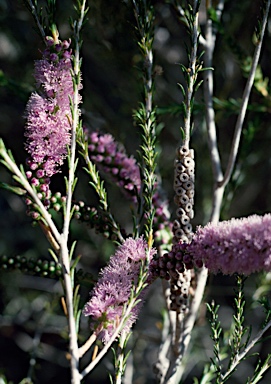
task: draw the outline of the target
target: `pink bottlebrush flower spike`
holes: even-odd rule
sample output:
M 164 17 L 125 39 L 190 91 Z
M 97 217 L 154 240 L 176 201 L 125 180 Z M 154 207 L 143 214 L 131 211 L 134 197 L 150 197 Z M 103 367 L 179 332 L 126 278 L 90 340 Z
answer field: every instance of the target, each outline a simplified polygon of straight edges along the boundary
M 128 302 L 133 285 L 137 285 L 141 265 L 141 261 L 146 259 L 147 242 L 142 237 L 137 239 L 129 238 L 120 246 L 110 260 L 109 264 L 101 271 L 101 276 L 91 294 L 91 298 L 84 308 L 83 313 L 87 316 L 91 316 L 92 320 L 92 326 L 96 331 L 104 343 L 108 342 L 115 331 L 123 314 L 124 305 Z M 130 316 L 126 322 L 122 331 L 127 333 L 136 319 L 142 303 L 138 303 L 133 309 Z M 150 262 L 156 252 L 153 248 L 150 253 Z
M 184 243 L 177 243 L 173 245 L 172 250 L 156 260 L 152 260 L 151 267 L 153 275 L 168 279 L 176 271 L 181 273 L 186 269 L 200 268 L 204 265 L 208 268 L 210 272 L 215 274 L 220 272 L 226 275 L 231 275 L 235 273 L 246 275 L 262 271 L 271 271 L 271 214 L 267 214 L 263 216 L 253 215 L 247 218 L 233 219 L 227 221 L 223 221 L 216 224 L 210 223 L 203 227 L 198 227 L 196 232 L 190 244 Z
M 132 156 L 128 157 L 123 146 L 115 141 L 112 135 L 108 134 L 103 134 L 96 132 L 92 132 L 88 135 L 89 145 L 89 154 L 92 161 L 104 172 L 110 175 L 111 179 L 119 186 L 122 188 L 126 196 L 130 198 L 136 203 L 136 194 L 139 193 L 141 186 L 141 182 L 140 171 L 135 159 Z
M 70 43 L 66 41 L 54 43 L 51 37 L 47 37 L 47 47 L 43 54 L 43 58 L 36 61 L 34 75 L 38 92 L 32 93 L 27 105 L 25 114 L 27 119 L 25 135 L 27 139 L 26 144 L 26 148 L 30 155 L 33 164 L 37 164 L 37 168 L 42 167 L 44 169 L 46 176 L 50 177 L 57 172 L 67 154 L 67 147 L 70 143 L 70 126 L 71 116 L 69 96 L 73 96 L 73 85 L 71 73 L 72 66 L 70 58 L 72 53 L 68 49 Z
M 115 140 L 111 134 L 103 134 L 95 131 L 88 134 L 89 152 L 90 159 L 95 163 L 100 170 L 110 176 L 111 179 L 121 188 L 125 195 L 135 203 L 137 203 L 137 195 L 140 191 L 142 183 L 141 179 L 139 166 L 133 156 L 128 156 L 123 146 Z M 156 212 L 154 219 L 155 231 L 154 237 L 160 242 L 167 242 L 171 235 L 171 224 L 169 223 L 170 217 L 170 213 L 168 209 L 168 202 L 161 193 L 161 188 L 156 182 L 155 191 L 152 202 Z
M 263 216 L 253 215 L 246 218 L 236 219 L 234 218 L 228 221 L 219 222 L 218 224 L 209 224 L 204 227 L 199 227 L 192 242 L 187 248 L 188 254 L 192 256 L 195 264 L 201 265 L 202 261 L 211 272 L 216 273 L 221 272 L 224 274 L 232 274 L 237 273 L 247 275 L 255 272 L 271 270 L 271 214 L 267 214 Z

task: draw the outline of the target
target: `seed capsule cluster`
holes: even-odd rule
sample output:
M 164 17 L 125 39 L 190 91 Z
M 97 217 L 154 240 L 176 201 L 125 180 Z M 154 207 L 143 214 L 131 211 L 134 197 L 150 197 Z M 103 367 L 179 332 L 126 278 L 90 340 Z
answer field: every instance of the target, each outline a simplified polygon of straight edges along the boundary
M 194 216 L 193 206 L 194 202 L 194 184 L 195 174 L 194 151 L 187 148 L 187 147 L 182 146 L 177 149 L 177 156 L 175 162 L 174 189 L 176 193 L 174 199 L 177 208 L 176 212 L 177 218 L 173 223 L 174 243 L 180 243 L 178 242 L 189 243 L 192 239 L 192 226 L 190 221 Z
M 79 221 L 87 223 L 92 228 L 94 228 L 96 233 L 101 233 L 106 238 L 108 238 L 114 241 L 117 240 L 119 235 L 118 232 L 120 230 L 122 236 L 125 238 L 127 237 L 126 231 L 122 228 L 118 229 L 113 226 L 108 218 L 105 213 L 99 212 L 95 207 L 86 205 L 83 201 L 78 201 L 80 202 L 75 203 L 73 208 L 74 210 L 74 217 Z
M 17 255 L 13 257 L 8 256 L 4 255 L 0 255 L 0 270 L 19 270 L 22 272 L 44 277 L 55 278 L 62 276 L 62 268 L 60 264 L 55 262 L 56 261 L 51 261 L 39 259 L 36 260 L 32 258 L 29 259 L 23 256 Z
M 63 277 L 62 268 L 61 264 L 51 260 L 29 258 L 19 255 L 14 256 L 0 255 L 0 270 L 8 271 L 18 270 L 26 274 L 54 279 L 58 279 L 59 277 Z M 81 268 L 75 271 L 75 275 L 74 277 L 76 282 L 79 282 L 89 287 L 95 284 L 95 280 L 93 275 L 88 272 L 84 272 Z
M 184 243 L 173 244 L 171 251 L 165 253 L 157 259 L 152 260 L 150 267 L 154 276 L 162 278 L 167 280 L 174 279 L 178 279 L 178 274 L 182 274 L 185 270 L 194 268 L 194 264 L 192 258 L 187 250 L 188 244 Z
M 194 216 L 193 206 L 194 204 L 194 185 L 195 173 L 194 152 L 183 145 L 177 149 L 175 164 L 174 186 L 175 194 L 174 200 L 177 207 L 176 214 L 177 218 L 173 224 L 173 244 L 177 245 L 182 244 L 186 245 L 192 241 L 192 226 L 190 221 Z M 170 309 L 176 311 L 185 315 L 188 311 L 189 307 L 189 294 L 192 275 L 191 270 L 186 268 L 181 256 L 177 251 L 175 254 L 173 245 L 173 250 L 175 262 L 175 270 L 170 270 Z
M 180 313 L 184 314 L 188 313 L 189 305 L 188 307 L 189 299 L 189 294 L 191 282 L 191 270 L 186 270 L 182 273 L 176 272 L 176 276 L 177 275 L 175 279 L 172 278 L 170 284 L 170 310 L 179 312 Z
M 189 294 L 190 292 L 191 280 L 193 277 L 193 261 L 190 255 L 186 252 L 188 244 L 183 243 L 180 243 L 173 245 L 172 250 L 153 262 L 152 267 L 154 267 L 156 274 L 165 279 L 170 280 L 170 292 L 169 296 L 170 310 L 178 311 L 180 313 L 186 314 L 188 310 Z

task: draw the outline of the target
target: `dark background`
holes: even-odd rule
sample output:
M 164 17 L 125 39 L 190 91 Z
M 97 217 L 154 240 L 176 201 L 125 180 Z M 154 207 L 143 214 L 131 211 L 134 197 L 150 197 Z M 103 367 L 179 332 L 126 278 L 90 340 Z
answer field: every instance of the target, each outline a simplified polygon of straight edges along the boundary
M 129 1 L 99 1 L 92 1 L 83 33 L 83 100 L 82 115 L 84 122 L 92 128 L 109 132 L 125 145 L 128 153 L 136 157 L 140 142 L 140 135 L 133 122 L 132 114 L 142 100 L 142 85 L 140 78 L 141 57 L 135 40 L 133 11 Z M 28 373 L 31 356 L 36 358 L 33 377 L 34 383 L 69 383 L 69 369 L 65 355 L 67 347 L 67 326 L 59 301 L 62 291 L 59 281 L 20 273 L 0 271 L 0 368 L 11 383 L 19 383 Z M 30 94 L 34 90 L 33 65 L 43 47 L 32 17 L 21 1 L 2 1 L 0 8 L 0 135 L 19 163 L 24 163 L 27 155 L 24 149 L 24 109 Z M 158 107 L 159 121 L 164 124 L 159 140 L 160 159 L 159 164 L 164 186 L 174 213 L 172 182 L 175 148 L 180 142 L 181 112 L 174 112 L 183 99 L 177 83 L 184 80 L 178 63 L 187 62 L 185 45 L 188 41 L 185 29 L 178 20 L 172 6 L 165 1 L 153 1 L 156 17 L 154 49 L 155 53 L 155 64 L 162 67 L 162 74 L 156 77 L 155 103 Z M 253 55 L 252 38 L 260 11 L 261 1 L 230 1 L 226 3 L 214 56 L 215 97 L 225 102 L 222 107 L 216 104 L 219 145 L 224 167 L 227 161 L 238 110 L 234 101 L 241 99 L 246 80 L 240 67 L 244 57 Z M 221 217 L 225 219 L 270 211 L 270 100 L 268 83 L 266 97 L 254 89 L 251 98 L 251 106 L 246 118 L 240 153 L 232 181 L 228 188 Z M 31 220 L 25 213 L 25 206 L 22 198 L 0 189 L 0 255 L 50 258 L 47 250 L 49 246 L 39 228 L 33 228 Z M 151 366 L 155 361 L 159 344 L 163 302 L 158 281 L 152 289 L 131 341 L 133 346 L 134 375 L 133 384 L 154 383 Z M 194 225 L 205 224 L 209 218 L 211 206 L 212 176 L 207 144 L 202 90 L 198 91 L 194 116 L 195 124 L 191 142 L 196 154 L 196 192 Z M 82 224 L 74 223 L 72 229 L 73 238 L 79 238 L 78 251 L 83 255 L 80 267 L 96 275 L 113 251 L 112 244 Z M 194 345 L 186 383 L 192 383 L 192 377 L 201 374 L 203 364 L 212 354 L 212 345 L 204 307 L 194 334 Z M 216 276 L 211 278 L 206 294 L 206 302 L 213 298 L 221 305 L 222 325 L 230 326 L 234 278 Z M 112 211 L 128 232 L 132 227 L 129 204 L 114 186 L 107 184 Z M 246 285 L 247 305 L 247 324 L 254 324 L 256 330 L 263 318 L 262 310 L 251 302 L 257 286 L 269 281 L 267 276 L 250 278 Z M 69 16 L 74 14 L 71 0 L 58 1 L 57 19 L 61 40 L 70 37 Z M 109 355 L 84 382 L 89 383 L 109 383 L 108 372 L 113 367 Z M 268 29 L 260 61 L 263 77 L 270 78 L 271 37 Z M 230 382 L 244 384 L 247 376 L 252 374 L 254 359 L 244 362 Z M 83 182 L 76 195 L 94 205 L 98 202 L 87 184 L 87 178 L 81 174 Z M 0 167 L 1 181 L 10 182 L 10 177 L 2 166 Z M 81 294 L 83 306 L 91 287 L 83 286 Z M 55 189 L 63 189 L 62 176 L 55 176 Z M 269 351 L 268 342 L 262 347 L 257 347 L 263 358 Z M 88 321 L 82 320 L 82 335 L 88 335 Z M 205 16 L 201 12 L 201 25 L 204 36 Z M 270 383 L 270 374 L 265 376 L 262 383 Z

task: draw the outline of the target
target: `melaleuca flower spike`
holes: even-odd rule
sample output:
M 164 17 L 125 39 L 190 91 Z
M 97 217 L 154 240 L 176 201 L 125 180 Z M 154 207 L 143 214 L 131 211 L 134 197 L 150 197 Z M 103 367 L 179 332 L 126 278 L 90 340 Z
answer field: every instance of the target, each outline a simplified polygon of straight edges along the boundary
M 73 83 L 71 73 L 72 66 L 71 61 L 71 52 L 69 49 L 70 42 L 66 41 L 61 42 L 59 41 L 55 42 L 52 38 L 47 37 L 47 47 L 43 53 L 42 59 L 36 61 L 34 75 L 36 82 L 37 92 L 32 93 L 28 102 L 25 115 L 27 120 L 25 133 L 26 139 L 26 148 L 31 158 L 32 162 L 37 168 L 41 168 L 45 171 L 45 175 L 50 177 L 57 172 L 67 154 L 67 148 L 70 144 L 70 129 L 71 114 L 69 97 L 73 96 Z
M 172 248 L 171 252 L 165 254 L 157 260 L 153 261 L 151 266 L 154 275 L 169 279 L 170 275 L 178 272 L 180 273 L 185 269 L 201 268 L 204 264 L 211 273 L 222 273 L 226 275 L 238 274 L 247 275 L 257 272 L 265 271 L 271 272 L 271 214 L 267 214 L 263 216 L 253 215 L 246 218 L 233 219 L 216 223 L 210 223 L 203 227 L 199 226 L 190 244 L 180 242 L 175 244 Z
M 253 215 L 246 218 L 234 219 L 227 221 L 220 222 L 217 224 L 209 224 L 204 227 L 199 227 L 191 244 L 187 249 L 188 254 L 196 265 L 204 263 L 211 273 L 216 273 L 221 272 L 224 274 L 232 274 L 236 273 L 245 275 L 249 275 L 256 272 L 271 270 L 271 214 L 267 214 L 263 216 Z
M 136 202 L 137 200 L 136 195 L 140 192 L 141 184 L 140 170 L 135 159 L 131 156 L 129 157 L 126 153 L 124 147 L 120 144 L 116 142 L 112 135 L 108 134 L 102 134 L 94 131 L 88 135 L 89 149 L 89 154 L 90 158 L 98 167 L 101 170 L 111 177 L 112 180 L 120 187 L 121 187 L 126 196 Z
M 91 294 L 91 298 L 84 308 L 83 313 L 87 316 L 91 316 L 93 329 L 95 329 L 98 336 L 106 344 L 114 333 L 123 314 L 124 306 L 129 300 L 131 292 L 133 286 L 137 286 L 142 261 L 146 260 L 147 254 L 147 243 L 142 237 L 137 239 L 129 238 L 120 246 L 111 258 L 109 263 L 102 271 L 99 279 Z M 133 309 L 121 332 L 127 332 L 135 321 L 141 306 L 139 302 Z M 150 262 L 156 252 L 153 248 L 149 254 Z M 141 291 L 140 299 L 145 292 Z M 148 276 L 150 281 L 152 276 Z

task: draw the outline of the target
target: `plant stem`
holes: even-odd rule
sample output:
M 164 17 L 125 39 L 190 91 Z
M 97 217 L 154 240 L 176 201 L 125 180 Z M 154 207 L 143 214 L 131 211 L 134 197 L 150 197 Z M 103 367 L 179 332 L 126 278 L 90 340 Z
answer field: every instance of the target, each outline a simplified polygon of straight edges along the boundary
M 122 335 L 121 335 L 119 339 L 118 351 L 117 349 L 116 353 L 117 353 L 115 365 L 115 369 L 116 375 L 115 380 L 115 384 L 121 384 L 122 382 L 122 377 L 125 370 L 125 347 L 128 335 L 126 333 Z
M 188 71 L 188 78 L 186 96 L 185 105 L 186 103 L 186 112 L 184 120 L 184 133 L 183 146 L 189 149 L 189 145 L 192 125 L 191 123 L 192 107 L 192 100 L 194 91 L 194 87 L 197 77 L 196 64 L 197 60 L 198 38 L 198 0 L 194 1 L 193 11 L 194 15 L 193 20 L 193 26 L 191 30 L 191 50 L 189 66 Z
M 142 56 L 143 62 L 143 66 L 142 70 L 145 101 L 145 105 L 140 112 L 138 122 L 143 129 L 141 151 L 142 162 L 143 186 L 141 189 L 142 196 L 141 197 L 144 202 L 144 213 L 146 217 L 145 231 L 148 241 L 152 241 L 152 228 L 154 212 L 154 208 L 152 203 L 154 191 L 154 185 L 156 181 L 156 177 L 155 173 L 156 169 L 156 159 L 157 155 L 155 150 L 156 132 L 155 133 L 156 117 L 155 112 L 153 109 L 153 50 L 154 28 L 154 17 L 153 10 L 149 1 L 133 0 L 134 13 L 137 25 L 138 39 L 138 43 Z
M 41 35 L 45 43 L 46 40 L 46 34 L 38 16 L 36 7 L 33 3 L 32 0 L 27 0 L 28 5 L 32 14 L 34 18 Z
M 267 24 L 270 5 L 270 0 L 267 1 L 261 28 L 261 32 L 259 41 L 257 43 L 253 58 L 251 67 L 249 75 L 243 95 L 241 107 L 236 124 L 235 129 L 231 150 L 227 167 L 223 180 L 219 182 L 219 187 L 226 186 L 230 179 L 235 164 L 240 142 L 240 139 L 243 125 L 246 114 L 247 108 L 248 103 L 255 77 L 256 71 L 258 64 L 262 47 L 263 40 Z
M 260 37 L 255 50 L 249 76 L 243 94 L 241 108 L 237 120 L 227 167 L 224 176 L 223 175 L 219 153 L 217 140 L 214 109 L 212 101 L 213 93 L 213 76 L 211 70 L 206 70 L 205 75 L 204 95 L 206 102 L 206 117 L 208 137 L 208 141 L 214 178 L 214 186 L 212 206 L 212 211 L 210 217 L 210 221 L 215 223 L 219 221 L 220 214 L 225 188 L 229 182 L 232 175 L 233 169 L 236 162 L 236 158 L 239 150 L 241 134 L 249 100 L 262 47 L 263 40 L 267 23 L 270 4 L 270 0 L 266 4 L 262 24 Z M 209 17 L 206 26 L 205 51 L 205 67 L 211 68 L 216 36 L 212 25 L 212 21 Z M 217 16 L 220 19 L 223 8 L 223 0 L 221 0 L 218 7 Z M 210 1 L 208 6 L 211 6 Z
M 68 243 L 70 224 L 73 191 L 75 182 L 75 173 L 76 163 L 75 159 L 76 141 L 76 133 L 79 122 L 79 95 L 80 73 L 80 59 L 79 55 L 80 49 L 80 34 L 85 14 L 86 1 L 83 0 L 80 5 L 80 13 L 78 21 L 74 23 L 74 33 L 75 45 L 73 67 L 74 92 L 71 107 L 72 111 L 71 144 L 69 162 L 69 171 L 67 185 L 67 189 L 66 208 L 64 214 L 63 230 L 61 235 L 60 248 L 60 253 L 63 265 L 63 272 L 66 301 L 69 331 L 69 343 L 70 357 L 71 379 L 72 384 L 80 384 L 79 361 L 79 353 L 77 337 L 76 316 L 74 312 L 74 298 L 73 273 L 71 270 L 70 253 L 69 255 Z
M 269 321 L 265 327 L 257 333 L 257 334 L 251 341 L 243 351 L 242 353 L 236 355 L 235 358 L 227 372 L 223 375 L 222 374 L 221 379 L 225 382 L 227 377 L 229 377 L 231 373 L 235 370 L 236 366 L 245 358 L 248 353 L 260 340 L 263 336 L 266 331 L 270 328 L 271 328 L 271 321 Z
M 211 69 L 213 64 L 213 55 L 215 47 L 216 37 L 216 33 L 213 28 L 213 24 L 212 20 L 209 16 L 206 23 L 205 42 L 204 47 L 205 51 L 204 60 L 204 66 L 208 69 L 205 71 L 204 82 L 204 90 L 205 108 L 207 131 L 208 142 L 211 161 L 214 179 L 214 183 L 212 205 L 212 210 L 210 220 L 212 222 L 217 222 L 219 221 L 221 206 L 223 198 L 224 190 L 218 187 L 218 183 L 223 179 L 223 172 L 222 172 L 220 156 L 218 148 L 217 136 L 217 132 L 215 120 L 215 114 L 213 104 L 213 70 Z M 218 21 L 220 20 L 224 6 L 224 0 L 221 0 L 218 7 L 217 14 Z M 208 9 L 213 5 L 210 0 L 207 6 L 206 13 L 208 13 Z
M 161 383 L 173 384 L 179 382 L 183 372 L 182 361 L 191 339 L 191 334 L 196 318 L 199 306 L 202 299 L 207 277 L 207 270 L 203 269 L 203 272 L 199 274 L 198 287 L 188 314 L 176 313 L 175 321 L 173 322 L 174 330 L 173 335 L 171 335 L 171 344 L 168 351 L 167 357 L 168 361 L 168 365 L 166 374 L 163 373 Z M 198 0 L 193 1 L 193 10 L 189 10 L 190 14 L 188 20 L 188 24 L 191 31 L 191 53 L 189 57 L 189 64 L 187 69 L 185 69 L 186 81 L 185 106 L 184 129 L 183 128 L 184 134 L 182 146 L 189 149 L 192 124 L 192 114 L 193 100 L 198 72 L 197 63 L 198 35 L 199 37 L 198 26 Z M 169 316 L 171 316 L 170 311 L 169 312 Z

